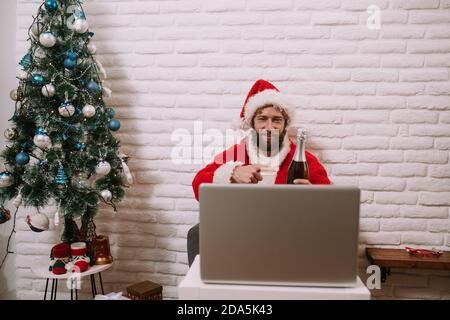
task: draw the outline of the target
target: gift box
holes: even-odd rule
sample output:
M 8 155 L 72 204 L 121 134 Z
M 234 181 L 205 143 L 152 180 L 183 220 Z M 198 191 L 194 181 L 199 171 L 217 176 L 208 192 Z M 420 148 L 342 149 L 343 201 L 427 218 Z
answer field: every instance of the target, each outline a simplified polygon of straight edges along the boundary
M 132 300 L 162 300 L 162 286 L 156 283 L 149 281 L 142 281 L 144 282 L 137 283 L 127 287 L 127 297 Z

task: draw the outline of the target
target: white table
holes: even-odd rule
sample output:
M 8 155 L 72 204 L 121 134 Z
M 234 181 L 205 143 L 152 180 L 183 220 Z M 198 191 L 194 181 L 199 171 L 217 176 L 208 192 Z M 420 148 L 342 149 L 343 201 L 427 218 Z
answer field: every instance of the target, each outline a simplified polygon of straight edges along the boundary
M 32 273 L 38 277 L 46 279 L 46 284 L 44 296 L 44 300 L 46 300 L 47 292 L 48 290 L 49 280 L 52 279 L 52 284 L 51 291 L 50 300 L 56 300 L 56 296 L 58 283 L 58 280 L 66 280 L 71 291 L 71 300 L 73 299 L 75 290 L 75 299 L 78 300 L 78 292 L 80 281 L 82 277 L 90 276 L 91 284 L 91 290 L 94 298 L 97 293 L 97 289 L 95 279 L 95 274 L 98 274 L 99 279 L 102 293 L 104 295 L 103 283 L 102 279 L 101 272 L 105 271 L 111 267 L 113 263 L 102 265 L 98 265 L 90 266 L 88 270 L 84 272 L 80 273 L 74 273 L 68 272 L 61 275 L 57 275 L 50 271 L 49 270 L 49 261 L 41 261 L 34 264 L 31 268 Z
M 370 292 L 358 276 L 357 283 L 355 287 L 340 288 L 324 287 L 269 286 L 255 285 L 216 284 L 203 283 L 200 277 L 200 257 L 198 254 L 187 274 L 178 287 L 178 293 L 179 299 L 186 300 L 214 300 L 218 299 L 223 300 L 304 300 L 370 300 Z

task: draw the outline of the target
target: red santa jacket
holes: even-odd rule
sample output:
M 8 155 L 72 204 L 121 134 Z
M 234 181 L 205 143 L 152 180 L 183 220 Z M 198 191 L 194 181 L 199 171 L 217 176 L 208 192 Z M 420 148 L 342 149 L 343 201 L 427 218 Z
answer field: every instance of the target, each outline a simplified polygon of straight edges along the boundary
M 215 157 L 213 162 L 208 165 L 197 173 L 193 180 L 192 185 L 196 199 L 199 200 L 199 188 L 201 183 L 212 183 L 216 180 L 221 180 L 221 182 L 228 182 L 231 172 L 237 162 L 238 163 L 244 165 L 252 164 L 246 147 L 245 140 L 242 140 L 240 144 L 236 144 Z M 313 184 L 329 184 L 331 183 L 324 167 L 314 155 L 307 151 L 306 152 L 306 158 L 309 170 L 309 181 Z M 285 184 L 287 179 L 287 173 L 291 162 L 295 152 L 296 146 L 288 140 L 289 146 L 286 147 L 286 154 L 284 159 L 280 159 L 281 163 L 275 179 L 275 184 Z M 228 166 L 228 170 L 224 167 Z

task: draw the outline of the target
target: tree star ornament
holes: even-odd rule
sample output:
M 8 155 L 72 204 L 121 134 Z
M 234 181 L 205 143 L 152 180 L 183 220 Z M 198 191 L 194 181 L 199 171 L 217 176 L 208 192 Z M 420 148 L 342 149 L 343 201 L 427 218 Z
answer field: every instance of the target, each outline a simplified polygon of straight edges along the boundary
M 111 165 L 106 161 L 103 160 L 99 161 L 95 169 L 96 174 L 100 176 L 105 176 L 109 174 L 111 170 Z

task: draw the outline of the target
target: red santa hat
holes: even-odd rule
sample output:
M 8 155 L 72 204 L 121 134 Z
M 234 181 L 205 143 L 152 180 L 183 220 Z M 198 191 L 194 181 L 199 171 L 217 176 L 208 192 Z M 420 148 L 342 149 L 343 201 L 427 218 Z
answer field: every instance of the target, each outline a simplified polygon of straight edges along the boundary
M 280 92 L 275 86 L 266 80 L 261 79 L 256 81 L 250 90 L 245 101 L 240 114 L 240 118 L 238 122 L 234 124 L 234 128 L 245 130 L 250 129 L 252 126 L 251 122 L 257 110 L 261 107 L 269 105 L 272 105 L 285 111 L 288 117 L 286 125 L 287 129 L 294 119 L 295 113 L 295 108 Z

